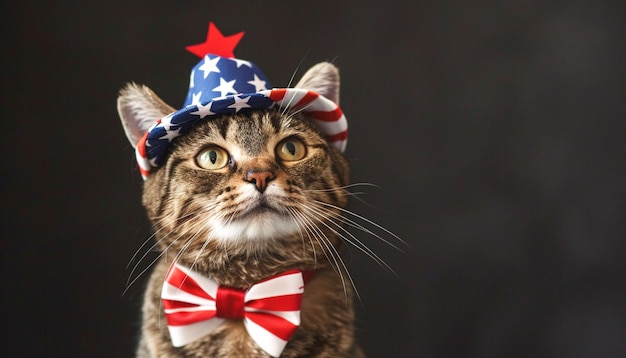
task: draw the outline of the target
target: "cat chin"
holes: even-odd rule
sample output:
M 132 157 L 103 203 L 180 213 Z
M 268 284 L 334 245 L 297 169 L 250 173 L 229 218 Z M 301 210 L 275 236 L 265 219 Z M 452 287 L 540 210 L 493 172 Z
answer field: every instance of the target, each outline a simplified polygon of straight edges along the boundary
M 250 218 L 235 220 L 225 223 L 216 223 L 212 228 L 211 236 L 220 241 L 228 242 L 245 241 L 271 240 L 292 235 L 298 232 L 299 228 L 293 219 L 274 213 L 264 213 Z

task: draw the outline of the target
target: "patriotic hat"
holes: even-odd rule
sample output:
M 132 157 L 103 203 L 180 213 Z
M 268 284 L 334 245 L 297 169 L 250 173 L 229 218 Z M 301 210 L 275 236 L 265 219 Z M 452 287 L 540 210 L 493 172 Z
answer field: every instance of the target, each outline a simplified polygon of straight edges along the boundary
M 278 107 L 302 110 L 310 116 L 330 144 L 339 150 L 344 152 L 347 142 L 347 121 L 338 105 L 334 102 L 317 93 L 304 89 L 291 88 L 273 89 L 269 81 L 259 68 L 251 62 L 234 58 L 233 50 L 244 34 L 243 32 L 224 37 L 211 21 L 205 43 L 185 47 L 186 49 L 202 59 L 191 71 L 189 88 L 183 108 L 157 121 L 138 142 L 136 148 L 136 157 L 142 177 L 146 179 L 152 169 L 160 166 L 165 162 L 169 145 L 172 140 L 189 132 L 194 124 L 201 120 L 209 120 L 220 115 L 245 112 Z

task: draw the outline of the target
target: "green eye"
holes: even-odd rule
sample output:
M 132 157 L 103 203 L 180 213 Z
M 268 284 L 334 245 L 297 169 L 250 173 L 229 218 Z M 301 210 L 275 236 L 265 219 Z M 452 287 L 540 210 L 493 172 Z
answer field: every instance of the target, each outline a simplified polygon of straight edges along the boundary
M 197 164 L 204 169 L 215 170 L 223 168 L 229 163 L 229 156 L 227 152 L 223 149 L 219 147 L 211 147 L 203 149 L 197 156 L 196 159 Z
M 301 160 L 306 154 L 306 148 L 303 142 L 299 140 L 294 138 L 290 138 L 279 143 L 276 149 L 278 157 L 285 161 L 294 161 Z

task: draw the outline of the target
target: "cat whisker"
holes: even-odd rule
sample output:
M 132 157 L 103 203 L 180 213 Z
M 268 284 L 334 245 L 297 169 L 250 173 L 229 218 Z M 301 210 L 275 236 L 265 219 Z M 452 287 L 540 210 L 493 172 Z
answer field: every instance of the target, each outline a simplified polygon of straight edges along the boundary
M 288 120 L 292 118 L 299 113 L 304 111 L 314 104 L 312 102 L 300 107 L 294 108 L 289 107 L 290 110 L 294 109 L 286 114 Z M 289 100 L 288 106 L 290 106 L 292 101 L 296 98 L 293 95 L 290 101 Z M 282 114 L 285 115 L 285 113 Z
M 293 81 L 301 66 L 306 57 L 309 55 L 310 51 L 310 49 L 306 51 L 306 52 L 301 59 L 293 72 L 287 85 L 287 88 L 291 88 Z
M 347 196 L 353 197 L 361 203 L 369 207 L 375 207 L 359 196 L 367 192 L 351 192 L 346 189 L 350 189 L 349 188 L 365 186 L 379 188 L 381 188 L 377 185 L 372 183 L 362 182 L 360 183 L 355 183 L 335 188 L 325 189 L 309 189 L 305 191 L 318 192 L 339 192 Z
M 364 182 L 362 183 L 354 183 L 342 186 L 334 187 L 336 188 L 318 189 L 304 189 L 305 192 L 341 192 L 349 194 L 355 194 L 346 190 L 352 188 L 356 187 L 367 186 L 379 188 L 380 187 L 376 185 L 371 183 Z
M 381 266 L 393 273 L 396 274 L 394 270 L 378 255 L 372 251 L 369 247 L 338 223 L 334 220 L 341 220 L 341 216 L 334 218 L 327 214 L 322 207 L 316 208 L 307 205 L 306 209 L 313 215 L 321 219 L 320 222 L 324 225 L 336 235 L 342 239 L 355 247 L 365 254 Z M 332 224 L 343 232 L 340 232 L 329 226 L 326 221 Z
M 311 238 L 310 232 L 306 229 L 306 225 L 299 216 L 295 209 L 287 207 L 287 211 L 294 222 L 295 223 L 302 241 L 303 249 L 303 256 L 305 253 L 305 242 L 304 235 L 302 231 L 301 226 L 305 226 L 305 230 L 308 238 L 313 250 L 313 256 L 314 264 L 317 265 L 317 252 Z
M 169 248 L 177 242 L 182 236 L 182 234 L 180 235 L 171 242 L 166 249 L 160 252 L 155 259 L 154 259 L 141 271 L 132 279 L 133 275 L 137 270 L 139 266 L 148 255 L 155 248 L 170 235 L 166 234 L 153 244 L 139 259 L 129 274 L 129 277 L 126 283 L 126 286 L 122 294 L 123 296 L 133 284 L 157 262 L 162 256 L 168 252 Z M 198 211 L 189 213 L 176 219 L 171 220 L 163 224 L 161 228 L 151 235 L 137 251 L 131 260 L 132 263 L 143 246 L 144 248 L 146 243 L 167 227 L 167 225 L 177 221 L 181 219 L 202 213 L 203 211 L 198 210 Z M 189 240 L 183 247 L 184 249 L 190 244 Z M 193 224 L 192 227 L 197 224 Z
M 191 270 L 196 264 L 202 254 L 211 240 L 212 239 L 211 235 L 207 235 L 207 236 L 204 242 L 201 247 L 198 251 L 194 260 L 191 266 L 190 265 Z M 205 221 L 200 230 L 198 230 L 193 236 L 192 234 L 191 240 L 195 240 L 196 237 L 208 226 L 209 226 L 209 222 Z
M 322 250 L 328 261 L 339 276 L 341 280 L 344 291 L 346 302 L 348 302 L 348 298 L 346 284 L 344 277 L 344 271 L 354 291 L 359 300 L 361 300 L 358 290 L 340 254 L 325 234 L 310 218 L 303 214 L 299 214 L 306 224 L 305 229 L 313 233 L 313 237 L 327 250 Z M 318 219 L 316 222 L 320 222 Z
M 178 251 L 173 259 L 174 262 L 179 260 L 180 258 L 189 247 L 195 241 L 199 234 L 203 232 L 204 229 L 210 225 L 209 221 L 200 221 L 193 225 L 190 230 L 195 232 L 185 243 L 182 248 Z M 208 234 L 205 240 L 201 247 L 198 251 L 195 258 L 190 266 L 190 270 L 193 270 L 199 258 L 206 248 L 206 247 L 211 241 L 212 237 Z M 206 208 L 201 212 L 209 212 L 211 208 Z M 164 252 L 167 252 L 171 246 L 170 244 Z M 199 229 L 195 229 L 195 227 L 199 226 L 201 227 Z M 181 287 L 184 282 L 185 281 L 181 282 Z M 175 241 L 179 239 L 177 238 Z
M 311 50 L 308 50 L 301 59 L 292 74 L 288 82 L 287 87 L 287 88 L 291 88 L 292 85 L 296 75 L 298 72 L 304 60 L 308 55 L 310 51 Z M 284 106 L 283 110 L 281 114 L 284 115 L 289 110 L 291 102 L 293 101 L 293 96 L 292 98 L 287 106 Z
M 130 280 L 130 275 L 129 278 L 129 282 L 128 280 L 125 288 L 122 293 L 123 297 L 126 293 L 135 282 L 145 273 L 156 263 L 163 254 L 163 252 L 161 252 L 158 256 L 149 263 L 147 267 L 142 270 L 134 279 Z
M 365 222 L 375 227 L 396 239 L 407 247 L 410 247 L 407 243 L 398 236 L 389 230 L 373 221 L 351 211 L 332 204 L 327 203 L 322 201 L 316 200 L 317 203 L 324 206 L 329 207 L 356 218 Z M 374 235 L 378 238 L 387 244 L 395 248 L 400 251 L 404 251 L 395 245 L 379 236 L 380 235 Z M 345 220 L 349 220 L 344 216 L 343 216 Z M 362 227 L 354 227 L 360 229 Z
M 177 220 L 178 219 L 173 219 L 166 223 L 159 229 L 149 236 L 135 252 L 130 259 L 126 266 L 126 270 L 130 267 L 131 263 L 135 260 L 141 250 L 150 242 L 151 242 L 154 237 L 168 225 Z M 149 252 L 157 246 L 158 242 L 152 245 L 147 251 Z M 152 229 L 153 228 L 157 225 L 152 225 Z M 141 260 L 140 258 L 139 263 Z
M 128 278 L 126 284 L 126 289 L 123 291 L 126 292 L 130 287 L 147 269 L 151 267 L 154 263 L 161 255 L 160 253 L 155 260 L 154 260 L 142 271 L 131 281 L 133 275 L 145 258 L 157 247 L 162 241 L 166 239 L 167 235 L 164 235 L 163 237 L 153 243 L 144 253 L 137 261 L 131 270 Z M 163 227 L 154 233 L 147 239 L 144 242 L 140 247 L 135 253 L 127 265 L 127 270 L 130 265 L 136 258 L 141 249 L 156 236 L 160 232 L 166 227 Z
M 315 103 L 311 102 L 303 106 L 293 107 L 291 107 L 292 102 L 296 99 L 295 93 L 289 100 L 286 105 L 283 105 L 283 110 L 281 114 L 286 117 L 287 120 L 291 120 L 294 116 L 301 112 L 305 111 Z M 284 98 L 283 100 L 282 104 L 284 102 Z
M 343 223 L 349 226 L 371 235 L 388 245 L 399 251 L 404 252 L 401 248 L 366 227 L 351 219 L 345 216 L 341 215 L 336 218 Z
M 187 248 L 191 245 L 195 238 L 197 233 L 196 233 L 186 241 L 182 248 L 177 252 L 173 259 L 174 262 L 178 261 L 179 259 Z M 178 288 L 180 290 L 182 286 L 183 286 L 186 279 L 186 277 L 180 284 Z M 163 254 L 167 254 L 169 251 L 169 245 L 167 249 L 163 251 Z M 162 279 L 165 280 L 166 276 L 167 276 L 167 272 L 166 271 Z M 193 270 L 193 263 L 190 269 Z
M 368 183 L 358 183 L 335 188 L 321 189 L 305 189 L 304 192 L 331 193 L 337 193 L 345 196 L 352 197 L 369 206 L 372 206 L 360 197 L 360 195 L 366 194 L 366 191 L 352 192 L 346 189 L 362 186 L 370 186 L 379 187 L 375 185 Z
M 128 278 L 130 278 L 137 267 L 149 253 L 153 251 L 163 239 L 159 239 L 159 240 L 154 242 L 144 253 L 135 264 L 130 273 Z M 155 232 L 146 239 L 135 253 L 129 261 L 125 269 L 129 269 L 131 264 L 135 261 L 139 253 L 148 243 L 152 242 L 152 239 L 158 234 Z
M 282 114 L 283 115 L 287 117 L 287 119 L 291 119 L 296 114 L 301 112 L 313 104 L 309 103 L 307 105 L 295 108 L 290 107 L 292 103 L 296 98 L 295 93 L 294 95 L 292 95 L 288 102 L 284 107 Z
M 167 254 L 169 247 L 182 237 L 182 235 L 178 235 L 180 236 L 174 240 L 167 248 L 159 253 L 156 258 L 155 258 L 141 271 L 136 275 L 134 279 L 130 280 L 130 278 L 135 271 L 138 267 L 139 263 L 134 267 L 129 276 L 129 283 L 127 280 L 127 285 L 125 289 L 122 294 L 122 297 L 126 293 L 131 286 L 145 273 L 159 260 L 162 256 Z M 147 252 L 142 258 L 140 262 L 147 256 Z

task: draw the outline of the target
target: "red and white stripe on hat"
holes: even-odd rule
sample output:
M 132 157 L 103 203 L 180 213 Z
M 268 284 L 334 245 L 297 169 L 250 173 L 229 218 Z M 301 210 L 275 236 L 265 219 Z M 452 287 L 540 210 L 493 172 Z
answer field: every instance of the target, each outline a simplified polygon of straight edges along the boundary
M 302 89 L 290 88 L 284 89 L 275 89 L 268 91 L 268 95 L 280 108 L 288 108 L 301 109 L 312 117 L 316 125 L 325 135 L 328 142 L 334 147 L 342 152 L 345 150 L 347 143 L 347 121 L 339 106 L 334 102 L 322 96 L 315 92 Z

